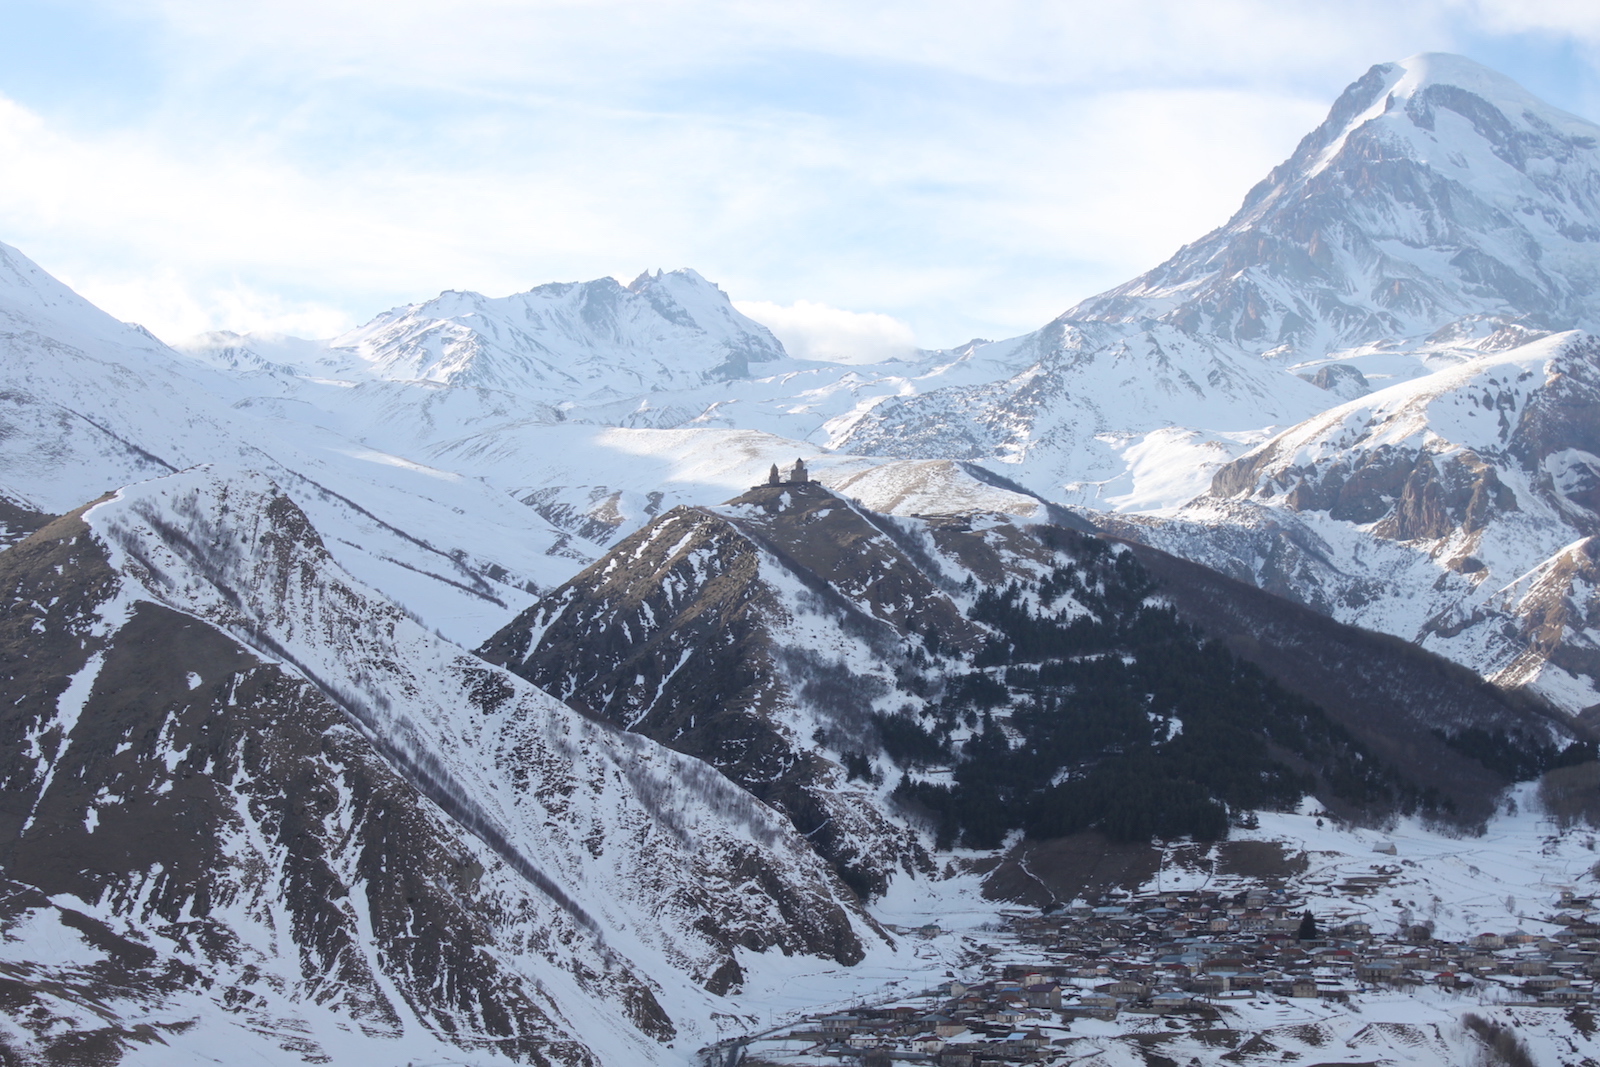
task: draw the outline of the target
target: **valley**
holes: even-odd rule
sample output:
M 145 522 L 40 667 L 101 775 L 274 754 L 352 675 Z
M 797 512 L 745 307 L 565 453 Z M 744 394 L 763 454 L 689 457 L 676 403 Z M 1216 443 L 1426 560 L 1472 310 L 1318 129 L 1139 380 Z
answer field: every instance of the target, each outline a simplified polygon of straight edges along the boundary
M 1426 54 L 1368 70 L 1222 228 L 1029 334 L 863 364 L 800 360 L 693 269 L 543 285 L 506 297 L 448 290 L 326 339 L 214 332 L 170 344 L 104 313 L 11 246 L 0 245 L 0 1054 L 5 1064 L 397 1063 L 619 1065 L 1041 1062 L 1051 1064 L 1594 1062 L 1600 723 L 1600 131 L 1465 58 Z
M 740 1040 L 745 1063 L 813 1065 L 904 1061 L 914 1055 L 942 1064 L 1078 1062 L 1141 1065 L 1165 1062 L 1278 1063 L 1475 1062 L 1502 1031 L 1510 1031 L 1533 1062 L 1578 1062 L 1595 1055 L 1591 1010 L 1597 911 L 1575 891 L 1595 866 L 1592 834 L 1567 834 L 1534 816 L 1501 814 L 1486 835 L 1445 844 L 1413 822 L 1381 833 L 1340 826 L 1315 813 L 1272 815 L 1224 846 L 1168 850 L 1157 877 L 1115 885 L 1046 912 L 1001 906 L 985 917 L 960 916 L 949 930 L 933 922 L 894 929 L 916 943 L 922 968 L 863 991 L 857 1000 L 806 1012 Z M 737 1043 L 725 1042 L 705 1055 L 704 1063 L 726 1063 Z M 1307 912 L 1317 924 L 1316 937 L 1299 937 Z

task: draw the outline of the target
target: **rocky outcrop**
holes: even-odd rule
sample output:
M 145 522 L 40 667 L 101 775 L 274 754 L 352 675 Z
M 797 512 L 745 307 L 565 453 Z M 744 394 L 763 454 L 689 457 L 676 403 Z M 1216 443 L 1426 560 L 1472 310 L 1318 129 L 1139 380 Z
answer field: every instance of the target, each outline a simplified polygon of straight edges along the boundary
M 1543 339 L 1363 397 L 1292 428 L 1217 471 L 1209 494 L 1166 521 L 1105 520 L 1110 527 L 1350 621 L 1420 642 L 1505 685 L 1529 687 L 1573 715 L 1600 701 L 1600 678 L 1589 650 L 1600 636 L 1588 622 L 1597 610 L 1580 549 L 1600 532 L 1600 342 L 1590 335 L 1570 333 Z
M 1306 467 L 1278 465 L 1282 453 L 1270 446 L 1222 467 L 1212 481 L 1212 494 L 1223 497 L 1257 497 L 1297 512 L 1322 511 L 1336 521 L 1371 526 L 1374 535 L 1400 541 L 1441 539 L 1458 530 L 1469 535 L 1485 527 L 1493 514 L 1518 510 L 1515 493 L 1501 481 L 1496 468 L 1469 448 L 1437 452 L 1427 446 L 1411 450 L 1382 444 L 1368 452 L 1345 454 Z
M 1336 363 L 1322 366 L 1313 374 L 1302 374 L 1301 376 L 1319 388 L 1333 393 L 1345 399 L 1352 399 L 1371 392 L 1371 386 L 1367 379 L 1358 368 L 1347 364 Z

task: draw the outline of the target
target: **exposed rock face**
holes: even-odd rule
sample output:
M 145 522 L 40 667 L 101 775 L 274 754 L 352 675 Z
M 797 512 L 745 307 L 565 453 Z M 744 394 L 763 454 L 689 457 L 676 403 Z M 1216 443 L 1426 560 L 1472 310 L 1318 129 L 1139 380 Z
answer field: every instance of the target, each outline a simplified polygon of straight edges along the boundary
M 1346 364 L 1329 364 L 1320 368 L 1312 375 L 1302 375 L 1319 388 L 1336 394 L 1346 399 L 1352 399 L 1365 394 L 1371 391 L 1370 383 L 1357 367 Z
M 1492 513 L 1518 510 L 1515 494 L 1501 482 L 1495 469 L 1469 448 L 1451 448 L 1447 442 L 1437 442 L 1440 453 L 1426 447 L 1413 450 L 1386 444 L 1349 455 L 1331 457 L 1310 471 L 1278 471 L 1263 485 L 1262 476 L 1275 457 L 1270 447 L 1222 468 L 1213 480 L 1213 492 L 1220 496 L 1256 496 L 1267 501 L 1281 496 L 1282 506 L 1297 512 L 1322 511 L 1334 519 L 1359 525 L 1371 524 L 1374 535 L 1399 541 L 1437 540 L 1457 530 L 1469 534 L 1484 528 Z
M 742 981 L 738 952 L 810 953 L 853 963 L 875 929 L 792 829 L 704 765 L 581 718 L 520 680 L 442 643 L 336 569 L 301 511 L 264 479 L 197 472 L 166 480 L 55 522 L 0 556 L 4 800 L 0 800 L 0 872 L 20 888 L 7 904 L 7 961 L 20 1024 L 0 1034 L 18 1056 L 99 1041 L 111 1062 L 130 1041 L 228 1041 L 229 1022 L 306 1056 L 375 1055 L 392 1038 L 416 1048 L 463 1049 L 529 1063 L 657 1062 L 663 1041 L 701 1038 L 710 1000 Z M 35 939 L 47 927 L 82 931 L 68 963 Z
M 1415 639 L 1507 685 L 1527 685 L 1573 714 L 1600 701 L 1600 678 L 1590 666 L 1600 635 L 1588 624 L 1595 611 L 1582 545 L 1600 533 L 1600 340 L 1571 332 L 1547 338 L 1352 401 L 1283 433 L 1217 472 L 1210 491 L 1170 523 L 1111 523 L 1126 532 L 1354 622 Z M 1393 546 L 1364 548 L 1363 538 L 1377 537 Z

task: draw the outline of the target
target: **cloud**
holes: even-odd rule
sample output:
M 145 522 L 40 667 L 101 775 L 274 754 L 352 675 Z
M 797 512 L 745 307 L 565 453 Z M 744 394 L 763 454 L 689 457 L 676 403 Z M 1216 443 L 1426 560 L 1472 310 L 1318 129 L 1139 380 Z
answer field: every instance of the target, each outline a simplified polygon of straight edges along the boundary
M 694 266 L 738 298 L 876 308 L 909 322 L 934 346 L 1031 330 L 1083 296 L 1124 279 L 1226 218 L 1250 184 L 1289 150 L 1322 105 L 1294 99 L 1263 101 L 1247 93 L 1172 90 L 1062 99 L 997 118 L 985 108 L 952 101 L 935 133 L 912 121 L 892 128 L 806 114 L 739 116 L 616 113 L 598 109 L 483 115 L 436 135 L 427 154 L 302 159 L 292 136 L 220 137 L 197 144 L 167 129 L 76 132 L 0 99 L 0 233 L 115 314 L 171 338 L 201 329 L 261 329 L 251 314 L 276 302 L 275 330 L 296 316 L 355 323 L 391 306 L 455 287 L 504 294 L 547 281 L 634 274 L 642 266 Z M 1186 160 L 1182 181 L 1173 177 L 1173 156 Z
M 917 348 L 915 335 L 907 323 L 885 314 L 853 312 L 801 299 L 789 306 L 762 301 L 734 301 L 735 308 L 769 328 L 792 356 L 801 359 L 851 364 L 867 364 L 916 355 Z
M 544 283 L 691 265 L 739 299 L 782 308 L 869 308 L 906 324 L 930 348 L 1032 330 L 1080 299 L 1141 272 L 1229 217 L 1251 185 L 1288 154 L 1345 85 L 1372 64 L 1489 32 L 1594 33 L 1587 7 L 1541 0 L 1521 16 L 1508 0 L 1419 0 L 1418 4 L 1160 0 L 1124 3 L 793 0 L 463 0 L 446 8 L 419 0 L 280 0 L 273 4 L 220 4 L 210 0 L 97 0 L 152 77 L 131 95 L 116 64 L 85 70 L 70 107 L 1 70 L 0 234 L 118 314 L 168 336 L 195 327 L 257 329 L 253 316 L 322 329 L 454 287 L 501 294 Z M 85 119 L 95 93 L 107 104 Z
M 153 276 L 126 273 L 67 275 L 61 279 L 103 309 L 141 324 L 170 345 L 215 329 L 316 338 L 334 337 L 354 324 L 345 310 L 313 301 L 297 301 L 239 284 L 209 284 L 167 269 Z
M 426 0 L 279 0 L 272 4 L 220 4 L 212 0 L 118 0 L 114 8 L 162 21 L 173 48 L 214 69 L 250 67 L 258 76 L 292 72 L 439 87 L 490 86 L 507 93 L 538 85 L 626 85 L 784 51 L 932 70 L 1010 84 L 1086 85 L 1118 77 L 1177 79 L 1312 67 L 1343 77 L 1351 56 L 1396 52 L 1421 33 L 1434 32 L 1459 5 L 1440 1 L 1397 5 L 1381 0 L 1347 0 L 1339 4 L 1261 0 L 1151 0 L 1114 4 L 1028 0 L 884 0 L 867 6 L 853 0 L 796 0 L 782 5 L 741 0 L 458 0 L 446 11 Z
M 1600 10 L 1589 0 L 1474 0 L 1464 6 L 1491 31 L 1510 32 L 1545 32 L 1578 38 L 1591 46 L 1600 45 Z

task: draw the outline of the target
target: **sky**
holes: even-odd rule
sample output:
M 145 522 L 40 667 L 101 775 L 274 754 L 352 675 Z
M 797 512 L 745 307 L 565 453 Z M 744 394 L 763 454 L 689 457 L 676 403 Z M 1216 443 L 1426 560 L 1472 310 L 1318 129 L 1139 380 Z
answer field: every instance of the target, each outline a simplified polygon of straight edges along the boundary
M 858 361 L 1032 331 L 1083 298 L 1135 276 L 1226 220 L 1249 189 L 1322 119 L 1338 92 L 1373 64 L 1425 51 L 1456 51 L 1501 70 L 1558 107 L 1600 120 L 1600 3 L 1562 0 L 1205 0 L 986 1 L 734 0 L 273 0 L 0 0 L 0 236 L 108 311 L 173 341 L 214 328 L 329 337 L 391 307 L 459 288 L 498 296 L 546 283 L 693 266 L 801 355 Z

